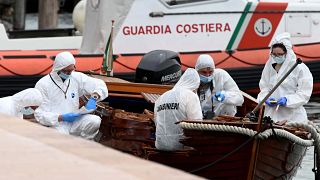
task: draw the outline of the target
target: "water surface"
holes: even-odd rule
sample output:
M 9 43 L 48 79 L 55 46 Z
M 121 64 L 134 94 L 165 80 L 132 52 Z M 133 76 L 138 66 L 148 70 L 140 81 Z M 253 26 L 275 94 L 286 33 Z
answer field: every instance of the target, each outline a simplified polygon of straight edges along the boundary
M 305 157 L 304 157 L 300 170 L 299 168 L 297 174 L 294 179 L 295 180 L 314 180 L 315 178 L 314 174 L 312 171 L 314 164 L 314 149 L 313 147 L 309 147 Z M 313 96 L 310 101 L 305 107 L 307 111 L 309 119 L 313 121 L 317 124 L 320 125 L 320 96 Z

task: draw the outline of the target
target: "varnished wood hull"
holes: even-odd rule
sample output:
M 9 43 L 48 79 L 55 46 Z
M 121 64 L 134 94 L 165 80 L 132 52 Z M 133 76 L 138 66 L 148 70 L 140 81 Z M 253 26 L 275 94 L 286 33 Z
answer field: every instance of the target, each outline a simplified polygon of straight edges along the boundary
M 222 158 L 250 139 L 246 136 L 231 133 L 211 132 L 199 132 L 201 133 L 192 132 L 193 136 L 186 144 L 195 148 L 195 151 L 175 153 L 167 152 L 161 152 L 150 149 L 145 158 L 154 161 L 189 172 L 205 166 Z M 306 151 L 306 147 L 295 144 L 283 138 L 277 139 L 273 137 L 266 140 L 261 140 L 259 144 L 260 146 L 257 153 L 257 162 L 254 169 L 253 179 L 292 179 L 296 173 L 297 169 L 301 163 L 303 157 Z M 251 157 L 251 150 L 253 145 L 252 141 L 231 155 L 207 168 L 194 172 L 194 174 L 211 179 L 228 179 L 232 180 L 237 179 L 243 179 L 244 180 L 248 178 L 249 168 Z
M 182 143 L 195 149 L 181 153 L 162 152 L 154 150 L 148 151 L 145 158 L 154 161 L 189 172 L 190 172 L 214 162 L 220 159 L 238 147 L 246 141 L 249 138 L 238 134 L 210 132 L 188 131 L 185 137 L 190 138 Z M 232 180 L 237 179 L 246 179 L 247 174 L 250 162 L 252 143 L 251 142 L 235 153 L 209 167 L 193 173 L 194 174 L 211 179 L 228 179 Z
M 171 152 L 160 151 L 154 148 L 154 143 L 155 139 L 154 134 L 154 125 L 149 116 L 140 114 L 131 113 L 127 115 L 122 114 L 121 116 L 113 114 L 113 118 L 104 118 L 100 129 L 103 133 L 100 143 L 145 159 L 157 162 L 189 172 L 204 177 L 211 179 L 228 179 L 232 180 L 237 179 L 291 179 L 295 174 L 299 166 L 306 151 L 306 147 L 301 146 L 282 138 L 270 137 L 265 140 L 254 141 L 250 136 L 234 133 L 218 132 L 212 131 L 184 130 L 185 135 L 185 139 L 181 141 L 184 145 L 194 148 L 193 149 Z M 238 123 L 232 123 L 232 125 L 254 129 L 257 127 L 258 123 L 249 123 L 245 125 Z M 205 166 L 214 162 L 216 162 L 211 166 L 195 172 L 192 171 Z M 257 151 L 253 151 L 254 146 L 257 146 Z M 254 167 L 250 170 L 250 166 Z M 256 159 L 255 163 L 252 161 Z
M 307 148 L 303 146 L 299 145 L 282 138 L 278 138 L 272 137 L 267 140 L 261 141 L 258 154 L 257 162 L 254 175 L 254 179 L 292 179 L 301 163 L 302 160 L 306 152 Z

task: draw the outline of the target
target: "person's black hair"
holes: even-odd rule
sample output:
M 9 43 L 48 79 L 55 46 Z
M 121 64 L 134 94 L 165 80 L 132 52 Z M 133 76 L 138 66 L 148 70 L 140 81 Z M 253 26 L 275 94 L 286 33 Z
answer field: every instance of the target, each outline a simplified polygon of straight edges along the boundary
M 287 50 L 284 44 L 282 43 L 277 43 L 273 44 L 271 48 L 273 53 L 273 49 L 276 48 L 281 48 L 286 54 L 287 52 Z

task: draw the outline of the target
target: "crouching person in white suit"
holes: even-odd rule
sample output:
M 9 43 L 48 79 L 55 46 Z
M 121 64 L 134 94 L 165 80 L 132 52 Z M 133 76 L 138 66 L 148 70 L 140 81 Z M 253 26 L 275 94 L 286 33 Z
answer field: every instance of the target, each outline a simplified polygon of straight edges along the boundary
M 33 115 L 34 111 L 42 102 L 42 97 L 41 92 L 34 88 L 29 88 L 15 94 L 11 96 L 0 98 L 0 113 L 1 113 L 13 116 L 20 118 L 22 118 L 27 115 L 28 116 Z
M 75 59 L 70 52 L 62 52 L 56 56 L 51 73 L 40 79 L 36 84 L 35 88 L 41 92 L 43 96 L 43 102 L 39 108 L 35 112 L 35 119 L 43 125 L 56 128 L 60 132 L 82 137 L 88 139 L 93 139 L 98 133 L 101 121 L 101 117 L 91 114 L 79 115 L 79 98 L 85 94 L 91 94 L 91 97 L 85 107 L 89 110 L 93 110 L 96 109 L 96 102 L 105 99 L 108 95 L 108 90 L 105 83 L 101 80 L 91 77 L 79 72 L 74 72 L 75 68 Z
M 183 129 L 176 123 L 182 120 L 202 120 L 202 115 L 200 102 L 198 97 L 195 92 L 198 87 L 200 83 L 200 79 L 196 69 L 188 68 L 181 77 L 174 87 L 160 96 L 155 103 L 154 112 L 155 121 L 156 127 L 156 140 L 155 145 L 157 149 L 165 151 L 172 151 L 184 149 L 184 145 L 180 143 L 180 139 L 184 137 L 183 133 Z

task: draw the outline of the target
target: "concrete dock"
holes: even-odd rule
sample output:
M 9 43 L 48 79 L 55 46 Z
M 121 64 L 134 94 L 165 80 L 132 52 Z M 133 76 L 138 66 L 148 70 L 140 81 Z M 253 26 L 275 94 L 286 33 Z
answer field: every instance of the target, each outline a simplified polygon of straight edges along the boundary
M 84 179 L 127 179 L 193 179 L 202 179 L 198 177 L 166 166 L 141 159 L 135 157 L 101 145 L 95 142 L 86 140 L 72 136 L 60 134 L 56 130 L 42 126 L 38 124 L 0 114 L 0 179 L 20 180 L 25 179 L 41 180 L 48 179 L 57 179 L 61 180 L 66 179 L 70 180 L 75 179 L 79 180 Z

